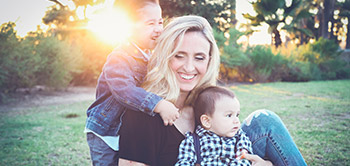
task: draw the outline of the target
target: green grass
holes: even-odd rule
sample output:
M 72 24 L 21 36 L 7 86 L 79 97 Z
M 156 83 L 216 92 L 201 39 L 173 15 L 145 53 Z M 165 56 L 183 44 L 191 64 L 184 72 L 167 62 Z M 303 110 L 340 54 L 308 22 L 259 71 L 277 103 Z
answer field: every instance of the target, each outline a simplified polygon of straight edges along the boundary
M 350 80 L 341 80 L 339 81 L 325 81 L 301 83 L 274 83 L 247 85 L 232 86 L 241 103 L 241 118 L 242 120 L 250 113 L 258 109 L 265 108 L 276 112 L 281 118 L 286 125 L 305 159 L 308 165 L 349 165 L 350 161 L 350 134 L 349 130 L 350 124 Z M 88 101 L 68 105 L 46 106 L 10 111 L 1 111 L 0 116 L 0 165 L 90 165 L 89 150 L 86 141 L 86 137 L 83 132 L 84 128 L 86 115 L 85 111 L 92 101 Z
M 350 80 L 341 80 L 337 81 L 325 81 L 301 83 L 273 83 L 235 86 L 230 87 L 233 89 L 241 103 L 241 117 L 247 117 L 247 115 L 255 110 L 263 108 L 271 110 L 277 113 L 286 125 L 298 147 L 305 159 L 308 165 L 350 165 L 350 134 L 349 130 L 350 126 Z
M 80 103 L 65 105 L 40 107 L 23 110 L 17 110 L 1 115 L 0 120 L 0 145 L 1 149 L 0 154 L 0 165 L 80 165 L 90 165 L 89 151 L 85 134 L 83 133 L 86 116 L 85 110 L 92 102 L 82 102 Z

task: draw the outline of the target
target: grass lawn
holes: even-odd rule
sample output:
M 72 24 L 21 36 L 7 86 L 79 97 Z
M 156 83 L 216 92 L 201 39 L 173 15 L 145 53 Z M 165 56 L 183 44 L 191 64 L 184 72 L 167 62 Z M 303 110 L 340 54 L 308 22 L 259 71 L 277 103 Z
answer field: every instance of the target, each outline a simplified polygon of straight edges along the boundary
M 255 110 L 265 108 L 273 111 L 277 113 L 285 123 L 309 166 L 310 165 L 350 165 L 350 134 L 349 130 L 350 124 L 350 80 L 342 80 L 338 81 L 328 81 L 297 83 L 274 83 L 232 86 L 241 103 L 241 118 L 242 120 Z M 9 111 L 4 110 L 0 111 L 0 165 L 90 165 L 90 157 L 85 134 L 83 133 L 86 115 L 85 112 L 87 108 L 93 101 L 73 103 L 53 106 L 49 106 L 33 107 L 24 109 Z

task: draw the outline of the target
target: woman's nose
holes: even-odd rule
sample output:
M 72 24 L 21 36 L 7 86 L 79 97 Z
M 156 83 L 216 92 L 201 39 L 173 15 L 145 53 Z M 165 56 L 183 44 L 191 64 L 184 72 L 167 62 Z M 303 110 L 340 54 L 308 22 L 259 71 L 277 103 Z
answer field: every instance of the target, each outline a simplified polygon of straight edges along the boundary
M 194 64 L 193 63 L 193 59 L 192 61 L 189 57 L 185 62 L 184 66 L 184 70 L 187 72 L 191 72 L 195 70 Z

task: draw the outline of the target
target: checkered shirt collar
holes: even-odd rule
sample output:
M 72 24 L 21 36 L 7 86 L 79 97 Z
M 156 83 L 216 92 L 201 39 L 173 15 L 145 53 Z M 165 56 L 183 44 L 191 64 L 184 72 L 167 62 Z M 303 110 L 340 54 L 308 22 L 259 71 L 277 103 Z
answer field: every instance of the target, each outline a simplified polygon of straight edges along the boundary
M 211 131 L 204 129 L 202 126 L 198 125 L 195 132 L 197 133 L 199 137 L 209 136 L 220 137 L 222 136 L 220 136 Z M 241 133 L 242 135 L 242 131 L 240 128 L 237 133 L 236 133 L 234 137 L 240 137 Z M 224 140 L 228 139 L 232 139 L 231 137 L 221 137 L 224 138 Z

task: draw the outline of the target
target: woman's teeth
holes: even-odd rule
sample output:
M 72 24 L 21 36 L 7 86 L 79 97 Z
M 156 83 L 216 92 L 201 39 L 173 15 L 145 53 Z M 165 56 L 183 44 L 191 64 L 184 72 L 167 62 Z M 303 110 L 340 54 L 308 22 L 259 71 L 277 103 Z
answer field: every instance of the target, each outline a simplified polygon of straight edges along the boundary
M 180 74 L 181 78 L 188 80 L 189 80 L 195 77 L 195 75 L 181 75 Z

